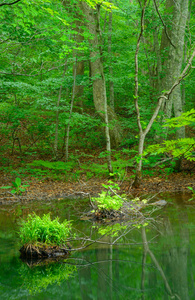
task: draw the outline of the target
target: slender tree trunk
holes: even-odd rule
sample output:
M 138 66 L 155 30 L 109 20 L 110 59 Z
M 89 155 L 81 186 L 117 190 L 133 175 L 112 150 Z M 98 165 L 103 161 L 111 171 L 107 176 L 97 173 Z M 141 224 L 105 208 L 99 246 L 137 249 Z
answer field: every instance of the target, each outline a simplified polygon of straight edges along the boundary
M 106 143 L 107 157 L 107 161 L 108 169 L 109 173 L 113 173 L 113 170 L 111 160 L 111 145 L 109 129 L 109 124 L 107 107 L 107 102 L 106 89 L 104 89 L 104 104 L 105 120 L 105 127 Z
M 67 128 L 66 136 L 66 140 L 65 145 L 66 143 L 65 153 L 66 157 L 66 161 L 68 161 L 69 155 L 68 149 L 69 147 L 69 140 L 70 126 L 70 122 L 72 115 L 74 101 L 75 97 L 75 93 L 76 79 L 76 74 L 77 66 L 76 68 L 77 60 L 76 58 L 75 65 L 73 68 L 74 72 L 73 77 L 73 85 L 72 92 L 71 105 L 70 110 L 68 123 Z
M 56 116 L 55 131 L 54 149 L 54 159 L 57 160 L 58 156 L 58 136 L 59 120 L 59 106 L 61 98 L 62 85 L 61 84 L 59 91 L 58 99 L 56 105 Z
M 59 107 L 61 98 L 62 86 L 61 84 L 59 91 L 58 98 L 56 105 L 56 115 L 55 132 L 54 149 L 54 159 L 57 160 L 58 156 L 58 136 L 59 120 Z M 63 78 L 64 78 L 67 66 L 67 62 L 66 61 L 64 67 Z
M 109 83 L 110 101 L 110 106 L 113 111 L 115 111 L 114 104 L 114 84 L 112 79 L 113 75 L 112 58 L 112 12 L 113 11 L 109 12 L 109 22 L 108 24 L 109 28 L 108 41 L 108 45 L 109 63 Z
M 82 78 L 84 74 L 84 68 L 83 51 L 78 49 L 82 46 L 84 40 L 83 31 L 83 16 L 82 12 L 79 11 L 78 7 L 80 7 L 80 3 L 73 3 L 72 4 L 70 0 L 64 0 L 66 1 L 62 1 L 63 6 L 70 12 L 74 15 L 75 21 L 75 26 L 73 29 L 74 33 L 75 32 L 74 36 L 75 46 L 78 50 L 77 51 L 73 51 L 73 58 L 78 60 L 77 61 L 77 65 L 73 64 L 73 75 L 74 73 L 74 69 L 76 66 L 76 77 L 77 75 L 75 86 L 75 96 L 74 111 L 77 111 L 81 113 L 83 112 L 83 97 L 84 87 L 82 83 L 81 85 Z M 70 91 L 68 87 L 67 90 L 67 97 L 69 97 Z
M 164 271 L 156 258 L 152 251 L 150 250 L 147 239 L 146 232 L 145 228 L 142 228 L 142 237 L 143 245 L 145 253 L 146 254 L 144 255 L 149 254 L 153 263 L 158 271 L 164 282 L 165 287 L 168 293 L 172 299 L 175 299 L 175 295 L 173 293 L 166 276 Z
M 76 80 L 77 78 L 75 85 L 75 101 L 74 110 L 76 109 L 78 112 L 83 113 L 83 97 L 84 87 L 82 83 L 81 85 L 82 78 L 84 75 L 84 66 L 83 53 L 80 51 L 76 51 L 77 63 L 77 64 L 73 66 L 73 75 L 74 73 L 74 69 L 76 66 Z M 77 35 L 76 33 L 75 38 L 76 46 L 78 47 L 82 44 L 84 40 L 82 27 L 83 23 L 83 17 L 80 15 L 78 15 L 78 19 L 76 22 L 76 27 Z

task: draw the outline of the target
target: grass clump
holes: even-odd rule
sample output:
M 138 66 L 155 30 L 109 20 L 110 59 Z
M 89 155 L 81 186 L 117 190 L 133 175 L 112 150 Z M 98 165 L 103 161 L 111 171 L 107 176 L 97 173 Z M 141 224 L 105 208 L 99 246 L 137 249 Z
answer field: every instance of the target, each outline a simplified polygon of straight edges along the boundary
M 66 220 L 64 220 L 61 224 L 58 217 L 53 220 L 51 220 L 50 213 L 48 214 L 44 214 L 42 218 L 37 215 L 34 213 L 33 215 L 29 214 L 27 220 L 22 220 L 20 229 L 19 236 L 23 244 L 30 244 L 34 245 L 43 244 L 50 246 L 62 246 L 70 235 L 71 227 L 71 222 Z

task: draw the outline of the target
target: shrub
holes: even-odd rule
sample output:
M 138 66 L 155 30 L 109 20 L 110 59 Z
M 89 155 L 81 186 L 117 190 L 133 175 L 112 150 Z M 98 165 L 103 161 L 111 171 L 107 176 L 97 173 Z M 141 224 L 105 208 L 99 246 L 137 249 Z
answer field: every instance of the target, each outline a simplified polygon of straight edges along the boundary
M 92 202 L 96 202 L 97 206 L 100 211 L 105 209 L 106 210 L 118 210 L 123 206 L 124 200 L 124 199 L 117 194 L 116 195 L 115 189 L 119 190 L 118 184 L 115 184 L 111 181 L 109 181 L 109 185 L 107 185 L 101 184 L 108 190 L 106 191 L 102 191 L 100 195 L 99 193 L 99 197 L 92 198 Z M 113 194 L 114 192 L 114 196 Z

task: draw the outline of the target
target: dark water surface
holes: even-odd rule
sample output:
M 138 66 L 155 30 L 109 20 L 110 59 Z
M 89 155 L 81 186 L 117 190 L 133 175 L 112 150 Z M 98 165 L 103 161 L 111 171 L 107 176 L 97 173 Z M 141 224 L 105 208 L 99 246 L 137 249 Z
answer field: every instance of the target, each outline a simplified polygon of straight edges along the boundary
M 184 300 L 195 299 L 195 210 L 193 205 L 182 205 L 184 195 L 177 195 L 167 197 L 168 202 L 174 202 L 158 212 L 157 223 L 151 222 L 147 227 L 120 231 L 120 235 L 126 233 L 118 242 L 124 245 L 110 245 L 117 237 L 104 236 L 100 241 L 108 243 L 98 243 L 80 251 L 73 252 L 68 261 L 63 260 L 59 262 L 44 265 L 30 266 L 20 260 L 19 255 L 20 244 L 17 235 L 19 224 L 19 219 L 34 211 L 41 215 L 50 211 L 53 216 L 59 216 L 61 220 L 65 218 L 74 220 L 73 227 L 83 235 L 97 237 L 96 225 L 89 221 L 80 221 L 80 214 L 88 207 L 88 202 L 79 200 L 66 200 L 54 201 L 43 204 L 37 202 L 0 206 L 0 299 L 74 299 L 114 299 L 139 299 L 143 300 L 152 299 L 156 300 L 173 299 L 179 299 Z

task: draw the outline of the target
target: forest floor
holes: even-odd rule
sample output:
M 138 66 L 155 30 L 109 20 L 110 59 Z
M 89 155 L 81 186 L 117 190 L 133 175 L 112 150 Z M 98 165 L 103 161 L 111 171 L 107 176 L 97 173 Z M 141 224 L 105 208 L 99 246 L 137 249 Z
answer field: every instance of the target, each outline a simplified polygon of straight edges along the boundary
M 104 178 L 93 177 L 87 180 L 84 173 L 77 181 L 69 180 L 53 180 L 50 178 L 43 178 L 43 179 L 25 176 L 25 180 L 21 179 L 23 184 L 29 183 L 29 187 L 21 195 L 11 194 L 10 190 L 4 189 L 0 189 L 0 204 L 8 203 L 23 200 L 28 201 L 37 200 L 44 201 L 53 199 L 76 198 L 86 198 L 90 196 L 95 196 L 103 190 L 102 184 L 107 184 L 109 179 L 104 177 Z M 152 175 L 144 175 L 142 183 L 139 188 L 132 188 L 133 178 L 133 170 L 129 169 L 126 174 L 125 178 L 121 181 L 114 180 L 114 182 L 118 183 L 120 187 L 120 193 L 122 193 L 134 197 L 159 193 L 158 194 L 177 192 L 191 193 L 188 187 L 192 187 L 195 191 L 195 162 L 185 162 L 183 165 L 183 171 L 176 173 L 172 173 L 168 175 L 164 172 L 156 170 Z M 1 186 L 10 185 L 14 179 L 13 175 L 11 176 L 7 173 L 1 171 L 0 178 Z

